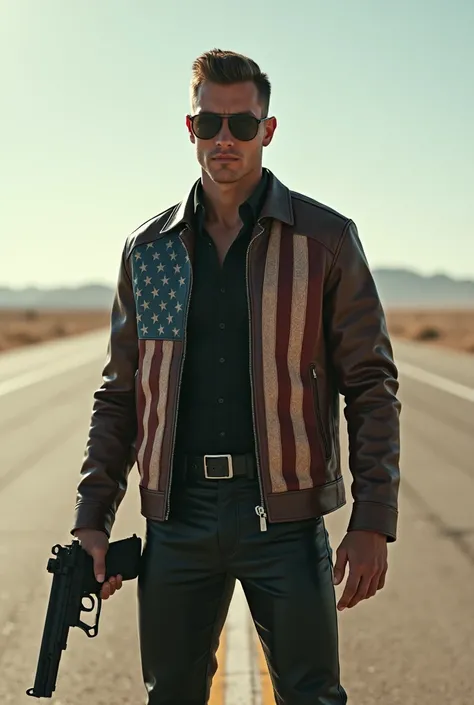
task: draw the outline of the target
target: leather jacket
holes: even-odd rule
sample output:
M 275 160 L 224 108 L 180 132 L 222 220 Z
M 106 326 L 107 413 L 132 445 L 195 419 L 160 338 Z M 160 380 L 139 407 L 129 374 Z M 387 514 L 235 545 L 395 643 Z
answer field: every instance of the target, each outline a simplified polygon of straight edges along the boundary
M 255 509 L 263 521 L 278 522 L 300 520 L 327 514 L 347 503 L 340 462 L 339 427 L 339 394 L 344 396 L 349 444 L 349 468 L 353 479 L 351 489 L 354 500 L 348 530 L 370 530 L 386 534 L 388 542 L 396 540 L 399 480 L 399 424 L 398 377 L 384 313 L 354 222 L 330 208 L 289 189 L 271 173 L 267 196 L 248 248 L 246 271 L 250 338 L 249 361 L 251 375 L 253 415 L 261 505 Z M 194 187 L 180 203 L 147 221 L 129 236 L 124 247 L 112 311 L 109 343 L 102 384 L 95 394 L 88 440 L 78 486 L 74 528 L 96 528 L 110 534 L 118 508 L 126 491 L 129 473 L 135 462 L 138 468 L 142 515 L 161 522 L 169 516 L 175 435 L 183 361 L 186 350 L 186 319 L 192 290 Z

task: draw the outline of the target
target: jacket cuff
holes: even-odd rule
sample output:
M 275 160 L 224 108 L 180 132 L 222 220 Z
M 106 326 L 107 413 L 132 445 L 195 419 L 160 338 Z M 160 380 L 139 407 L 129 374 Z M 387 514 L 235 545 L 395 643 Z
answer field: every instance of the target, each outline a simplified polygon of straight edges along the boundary
M 348 529 L 348 531 L 363 530 L 377 532 L 386 535 L 388 542 L 394 542 L 397 538 L 397 533 L 398 511 L 391 506 L 375 502 L 365 501 L 359 501 L 354 503 Z
M 70 533 L 74 535 L 74 531 L 78 529 L 92 529 L 102 531 L 110 538 L 110 536 L 115 517 L 109 508 L 101 504 L 83 502 L 76 504 L 74 521 Z

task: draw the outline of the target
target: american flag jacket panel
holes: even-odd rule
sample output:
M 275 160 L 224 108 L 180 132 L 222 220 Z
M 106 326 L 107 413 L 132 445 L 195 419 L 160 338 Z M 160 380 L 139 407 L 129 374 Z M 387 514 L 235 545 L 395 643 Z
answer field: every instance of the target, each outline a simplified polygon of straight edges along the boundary
M 374 528 L 395 541 L 399 476 L 399 410 L 397 373 L 382 306 L 354 223 L 333 210 L 288 189 L 272 175 L 269 194 L 248 249 L 247 271 L 251 347 L 249 354 L 253 394 L 255 432 L 263 505 L 270 521 L 288 521 L 326 514 L 346 503 L 339 453 L 339 393 L 345 395 L 354 504 L 348 529 Z M 174 436 L 178 407 L 181 370 L 186 346 L 186 317 L 192 290 L 192 190 L 181 204 L 143 226 L 127 241 L 123 263 L 127 305 L 118 309 L 127 319 L 127 342 L 133 333 L 137 355 L 134 383 L 135 457 L 139 472 L 143 514 L 162 521 L 168 517 Z M 123 493 L 121 481 L 108 519 L 111 523 Z M 110 331 L 119 333 L 121 320 L 117 313 Z M 88 493 L 79 489 L 78 505 L 88 502 Z M 88 461 L 87 456 L 82 471 L 87 478 Z M 95 471 L 108 474 L 107 468 Z

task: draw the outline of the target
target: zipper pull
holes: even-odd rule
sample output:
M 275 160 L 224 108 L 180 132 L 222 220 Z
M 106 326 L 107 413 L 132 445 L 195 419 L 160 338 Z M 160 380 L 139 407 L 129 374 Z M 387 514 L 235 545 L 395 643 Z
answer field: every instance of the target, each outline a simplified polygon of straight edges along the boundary
M 256 513 L 259 517 L 260 521 L 260 531 L 264 532 L 265 531 L 267 530 L 266 514 L 265 510 L 263 506 L 256 506 L 255 509 Z

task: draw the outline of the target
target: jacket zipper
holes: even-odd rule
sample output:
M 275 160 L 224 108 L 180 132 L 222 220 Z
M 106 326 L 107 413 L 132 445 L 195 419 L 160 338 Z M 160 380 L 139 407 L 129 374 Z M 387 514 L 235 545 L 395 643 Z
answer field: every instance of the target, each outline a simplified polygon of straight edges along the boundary
M 319 429 L 324 451 L 325 459 L 329 460 L 331 456 L 330 446 L 326 432 L 324 428 L 323 422 L 321 417 L 320 404 L 318 385 L 318 379 L 314 363 L 311 367 L 311 376 L 314 395 L 314 406 L 315 414 Z
M 171 452 L 170 456 L 171 460 L 168 483 L 167 490 L 167 494 L 165 520 L 168 520 L 170 512 L 170 505 L 171 487 L 173 474 L 174 456 L 176 434 L 180 393 L 184 363 L 186 353 L 187 335 L 187 322 L 190 305 L 192 285 L 193 285 L 193 270 L 191 264 L 190 269 L 190 279 L 189 290 L 187 298 L 184 322 L 183 343 L 183 352 L 180 365 L 177 391 L 176 398 L 176 408 L 174 418 L 173 434 Z M 189 252 L 181 236 L 185 229 L 179 233 L 179 238 L 189 257 Z
M 249 323 L 249 356 L 252 410 L 253 426 L 258 479 L 260 492 L 260 500 L 261 504 L 255 507 L 255 511 L 260 520 L 260 529 L 262 532 L 267 530 L 266 514 L 261 474 L 260 463 L 256 431 L 254 399 L 254 390 L 252 368 L 252 331 L 251 318 L 249 270 L 249 254 L 254 240 L 264 232 L 264 227 L 259 223 L 261 229 L 255 236 L 249 245 L 246 256 L 246 274 L 247 296 Z M 172 445 L 170 458 L 174 458 L 174 450 L 177 424 L 179 400 L 186 349 L 187 338 L 186 334 L 193 279 L 192 270 L 192 266 L 190 269 L 190 287 L 187 299 L 186 309 L 184 323 L 184 330 L 183 353 L 180 366 L 176 402 L 176 408 L 174 421 Z M 170 500 L 173 469 L 173 463 L 171 463 L 170 474 L 168 482 L 165 520 L 169 519 L 170 509 Z M 187 249 L 183 242 L 180 233 L 180 238 L 183 246 Z
M 246 260 L 246 275 L 247 297 L 249 325 L 249 363 L 251 390 L 252 418 L 253 422 L 253 432 L 254 436 L 257 471 L 260 493 L 260 505 L 255 506 L 255 511 L 260 520 L 260 531 L 267 531 L 267 515 L 265 507 L 264 495 L 261 474 L 261 470 L 256 429 L 256 424 L 254 400 L 254 389 L 252 367 L 252 333 L 251 310 L 250 300 L 251 294 L 251 290 L 249 278 L 249 256 L 251 248 L 254 242 L 264 231 L 264 227 L 259 222 L 260 230 L 251 241 L 247 249 Z

